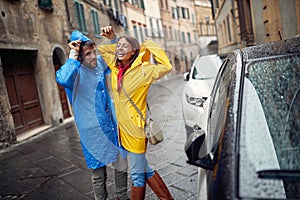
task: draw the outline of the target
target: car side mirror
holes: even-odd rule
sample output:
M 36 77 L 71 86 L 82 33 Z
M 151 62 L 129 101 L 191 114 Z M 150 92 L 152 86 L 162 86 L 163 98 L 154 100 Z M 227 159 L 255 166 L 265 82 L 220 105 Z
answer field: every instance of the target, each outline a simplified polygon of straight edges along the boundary
M 195 131 L 188 136 L 184 149 L 188 159 L 186 163 L 199 167 L 209 170 L 212 170 L 214 167 L 213 153 L 208 153 L 207 155 L 201 156 L 201 150 L 206 150 L 205 135 L 205 131 L 200 128 L 195 130 L 195 127 L 194 129 Z
M 186 142 L 185 147 L 184 149 L 186 154 L 188 158 L 188 162 L 192 163 L 199 159 L 199 152 L 202 145 L 205 140 L 205 131 L 204 131 L 201 129 L 193 132 L 189 135 Z
M 190 74 L 191 73 L 188 72 L 184 73 L 183 77 L 184 75 L 184 81 L 188 81 L 189 79 Z

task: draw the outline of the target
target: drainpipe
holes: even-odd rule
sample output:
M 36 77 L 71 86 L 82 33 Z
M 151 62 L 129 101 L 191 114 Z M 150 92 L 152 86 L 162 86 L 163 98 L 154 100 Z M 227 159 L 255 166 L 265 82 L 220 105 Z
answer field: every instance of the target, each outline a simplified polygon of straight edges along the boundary
M 68 25 L 68 29 L 70 33 L 72 29 L 72 24 L 70 18 L 70 14 L 68 6 L 68 0 L 65 0 L 65 6 L 67 15 Z

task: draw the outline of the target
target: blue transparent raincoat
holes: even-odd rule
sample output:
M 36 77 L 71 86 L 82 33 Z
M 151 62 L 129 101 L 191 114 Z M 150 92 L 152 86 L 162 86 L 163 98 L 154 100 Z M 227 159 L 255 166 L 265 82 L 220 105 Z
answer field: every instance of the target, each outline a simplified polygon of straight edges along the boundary
M 74 114 L 74 118 L 79 134 L 84 156 L 88 167 L 94 169 L 104 166 L 115 161 L 116 161 L 119 150 L 121 155 L 125 156 L 122 147 L 118 145 L 117 129 L 113 106 L 106 85 L 106 81 L 105 77 L 110 71 L 101 56 L 97 56 L 97 67 L 94 69 L 90 69 L 83 66 L 79 61 L 72 59 L 68 59 L 66 63 L 56 72 L 56 79 L 59 84 L 65 87 L 67 95 L 72 105 Z M 71 35 L 71 41 L 77 40 L 86 41 L 90 39 L 88 38 L 78 31 L 74 31 Z

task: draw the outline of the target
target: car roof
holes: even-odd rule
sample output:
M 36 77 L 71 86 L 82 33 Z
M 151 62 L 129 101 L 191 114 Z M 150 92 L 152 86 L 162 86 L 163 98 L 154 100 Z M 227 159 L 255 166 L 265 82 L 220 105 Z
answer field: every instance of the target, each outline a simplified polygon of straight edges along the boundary
M 218 57 L 220 58 L 219 55 L 215 54 L 210 54 L 212 55 L 199 55 L 194 59 L 194 63 L 195 63 L 199 60 L 212 59 Z
M 211 54 L 213 55 L 206 55 L 204 56 L 198 55 L 195 59 L 192 66 L 194 67 L 199 63 L 207 61 L 208 63 L 213 64 L 218 70 L 221 65 L 222 61 L 220 57 L 216 54 Z M 220 65 L 218 66 L 215 65 Z
M 300 43 L 300 37 L 295 37 L 297 38 L 291 38 L 286 40 L 282 40 L 268 43 L 266 44 L 262 44 L 241 49 L 241 52 L 242 50 L 244 56 L 243 60 L 251 60 L 263 58 L 268 57 L 283 55 L 290 54 L 299 53 Z

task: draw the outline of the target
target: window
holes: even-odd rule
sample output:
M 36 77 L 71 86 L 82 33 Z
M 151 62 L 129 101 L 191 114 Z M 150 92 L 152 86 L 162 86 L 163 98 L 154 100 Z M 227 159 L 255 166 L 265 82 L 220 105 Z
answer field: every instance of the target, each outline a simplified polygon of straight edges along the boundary
M 172 17 L 175 19 L 181 18 L 185 19 L 189 19 L 190 17 L 188 8 L 183 7 L 179 7 L 175 8 L 172 7 Z M 175 14 L 173 14 L 173 12 L 177 14 L 176 15 L 177 18 L 175 18 Z
M 165 0 L 165 7 L 168 11 L 168 0 Z
M 159 37 L 161 37 L 162 36 L 160 26 L 158 18 L 156 21 L 157 27 L 158 38 Z
M 155 36 L 155 31 L 154 31 L 152 18 L 149 18 L 151 31 L 151 35 L 154 36 Z
M 176 40 L 178 40 L 178 31 L 174 30 L 175 41 Z
M 146 26 L 144 26 L 143 29 L 145 37 L 148 37 L 148 32 Z
M 178 15 L 177 8 L 173 7 L 171 8 L 172 10 L 172 18 L 174 19 L 178 19 Z
M 217 76 L 215 83 L 215 85 L 211 94 L 212 94 L 212 101 L 211 105 L 212 105 L 209 112 L 208 127 L 208 133 L 212 133 L 207 135 L 214 137 L 212 138 L 211 139 L 212 143 L 210 142 L 214 147 L 220 136 L 225 125 L 225 121 L 224 120 L 226 113 L 226 107 L 228 107 L 227 103 L 230 97 L 230 91 L 229 91 L 231 80 L 231 70 L 232 66 L 231 62 L 228 60 L 220 67 L 222 68 L 220 72 Z M 213 147 L 208 147 L 211 148 Z
M 168 9 L 168 0 L 160 0 L 160 4 L 161 8 L 166 9 Z
M 189 19 L 190 17 L 189 16 L 189 12 L 188 8 L 181 7 L 182 14 L 181 15 L 183 19 Z
M 92 22 L 93 20 L 94 32 L 95 36 L 100 36 L 100 25 L 98 19 L 98 12 L 96 10 L 92 9 L 91 8 Z
M 187 33 L 188 43 L 191 43 L 191 37 L 189 32 Z
M 114 0 L 114 6 L 117 11 L 119 11 L 119 1 L 118 0 Z
M 225 34 L 222 34 L 224 39 L 224 43 L 227 44 L 229 43 L 228 38 L 229 38 L 228 35 L 228 30 L 226 24 L 226 20 L 223 20 L 222 27 L 225 32 Z
M 182 42 L 185 43 L 186 43 L 185 37 L 185 33 L 183 31 L 182 34 Z
M 192 24 L 195 24 L 196 23 L 195 16 L 194 14 L 190 15 L 192 16 Z
M 142 26 L 139 26 L 140 37 L 141 41 L 139 42 L 143 42 L 144 41 L 143 30 Z
M 178 18 L 182 17 L 182 15 L 180 7 L 176 7 Z
M 299 133 L 300 127 L 300 76 L 300 54 L 296 55 L 291 55 L 280 57 L 272 57 L 267 59 L 254 61 L 249 63 L 247 77 L 254 93 L 256 93 L 258 98 L 255 107 L 259 106 L 264 111 L 260 114 L 264 117 L 268 127 L 264 132 L 271 137 L 274 145 L 280 169 L 293 170 L 300 170 L 300 156 L 299 152 L 300 137 Z M 249 109 L 247 116 L 253 118 L 258 117 L 259 113 L 252 114 L 253 110 Z M 277 169 L 276 166 L 268 166 L 268 169 Z M 247 114 L 247 105 L 242 111 Z M 264 133 L 260 127 L 260 134 Z M 249 97 L 253 96 L 253 92 Z
M 226 17 L 226 22 L 228 33 L 228 39 L 230 43 L 232 41 L 231 30 L 229 18 L 229 16 Z
M 135 25 L 133 25 L 134 36 L 138 41 L 139 36 L 138 38 L 138 33 L 137 26 Z
M 160 4 L 161 8 L 164 8 L 164 4 L 163 0 L 160 0 Z
M 76 14 L 77 23 L 79 31 L 83 32 L 87 32 L 87 30 L 85 18 L 83 4 L 79 3 L 80 2 L 75 2 Z
M 52 0 L 38 0 L 38 3 L 39 7 L 49 10 L 51 10 L 52 12 L 53 8 L 52 7 L 53 3 L 52 5 Z
M 132 4 L 140 8 L 145 9 L 144 5 L 144 1 L 142 0 L 131 0 L 131 4 Z
M 104 5 L 111 6 L 111 0 L 103 0 Z

